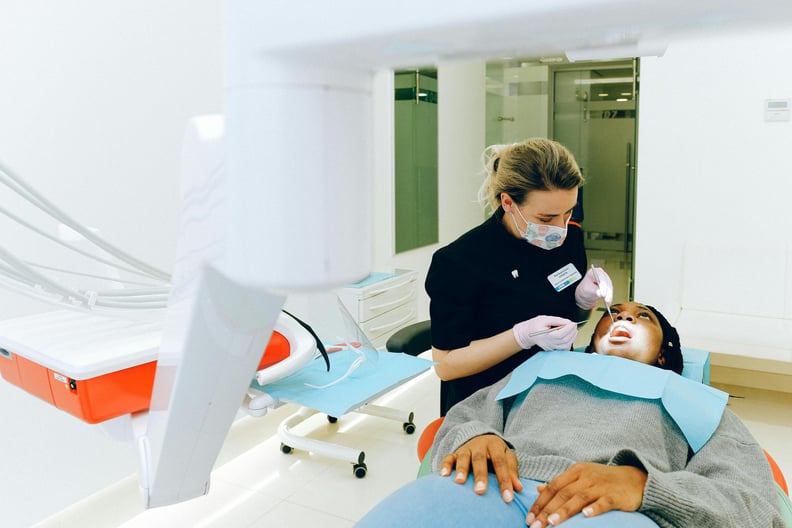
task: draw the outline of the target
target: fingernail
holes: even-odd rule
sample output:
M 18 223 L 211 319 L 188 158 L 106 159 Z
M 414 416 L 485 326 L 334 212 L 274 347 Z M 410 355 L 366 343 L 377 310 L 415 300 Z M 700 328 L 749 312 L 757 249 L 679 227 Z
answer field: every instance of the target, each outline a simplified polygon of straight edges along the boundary
M 513 495 L 512 491 L 507 489 L 503 493 L 503 498 L 505 502 L 510 503 L 513 499 Z
M 530 525 L 535 519 L 535 516 L 533 512 L 529 512 L 527 515 L 526 520 L 526 524 Z
M 541 521 L 537 520 L 529 526 L 531 527 L 529 528 L 543 528 L 542 525 Z
M 486 485 L 485 484 L 483 481 L 480 481 L 475 483 L 475 489 L 476 491 L 480 491 L 484 490 Z
M 592 515 L 593 513 L 593 508 L 589 507 L 587 507 L 582 510 L 582 514 L 586 517 L 588 517 Z
M 462 482 L 465 480 L 465 476 L 462 472 L 458 472 L 455 477 L 455 480 L 458 481 Z
M 441 476 L 445 476 L 444 477 L 449 475 L 450 471 L 449 469 L 444 467 L 445 468 L 441 468 L 440 473 Z
M 560 515 L 556 513 L 552 514 L 548 517 L 548 523 L 555 526 L 558 522 L 560 519 Z

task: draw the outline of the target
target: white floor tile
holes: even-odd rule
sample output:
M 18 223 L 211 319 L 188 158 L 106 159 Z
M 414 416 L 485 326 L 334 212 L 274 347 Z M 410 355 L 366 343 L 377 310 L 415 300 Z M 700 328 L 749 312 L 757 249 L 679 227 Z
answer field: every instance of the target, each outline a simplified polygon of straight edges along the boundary
M 412 462 L 406 463 L 407 456 L 379 457 L 372 461 L 368 475 L 363 479 L 356 479 L 350 471 L 345 471 L 341 462 L 330 462 L 336 467 L 336 471 L 323 473 L 319 478 L 309 484 L 305 488 L 287 499 L 291 502 L 356 521 L 388 495 L 404 484 L 416 478 L 418 467 L 417 457 L 412 452 Z
M 303 506 L 284 501 L 277 506 L 269 513 L 248 526 L 248 528 L 304 528 L 310 526 L 318 526 L 324 528 L 350 528 L 354 525 L 353 521 L 319 511 Z
M 212 475 L 213 480 L 219 481 L 254 490 L 283 500 L 304 487 L 322 473 L 329 470 L 328 466 L 320 461 L 315 461 L 301 457 L 282 454 L 279 448 L 280 443 L 278 437 L 273 437 L 261 443 L 261 445 L 240 456 L 214 471 Z
M 155 527 L 188 528 L 226 528 L 248 526 L 276 507 L 282 499 L 222 482 L 213 481 L 210 493 L 205 496 L 174 505 L 147 510 L 130 520 L 120 525 L 123 528 L 150 528 Z

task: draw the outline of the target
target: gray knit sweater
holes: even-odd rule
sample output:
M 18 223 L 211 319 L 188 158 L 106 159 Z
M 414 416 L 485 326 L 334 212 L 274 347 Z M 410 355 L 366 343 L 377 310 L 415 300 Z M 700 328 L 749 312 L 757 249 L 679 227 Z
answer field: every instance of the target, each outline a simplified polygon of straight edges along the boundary
M 550 381 L 540 380 L 520 395 L 497 402 L 495 397 L 505 385 L 508 378 L 478 392 L 450 409 L 436 437 L 433 449 L 432 468 L 437 471 L 443 458 L 473 437 L 485 434 L 497 434 L 511 445 L 518 457 L 520 477 L 548 482 L 576 462 L 594 462 L 613 465 L 629 465 L 642 468 L 649 474 L 639 511 L 663 527 L 738 527 L 785 528 L 779 512 L 771 470 L 761 448 L 738 418 L 727 408 L 715 433 L 697 454 L 693 454 L 680 430 L 659 402 L 652 400 L 644 400 L 605 391 L 572 375 Z

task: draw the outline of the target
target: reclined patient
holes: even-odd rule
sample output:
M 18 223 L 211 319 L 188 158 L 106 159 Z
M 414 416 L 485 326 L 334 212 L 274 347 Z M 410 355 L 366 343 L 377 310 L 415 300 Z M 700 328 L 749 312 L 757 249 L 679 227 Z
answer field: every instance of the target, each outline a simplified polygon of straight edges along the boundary
M 727 394 L 680 376 L 682 361 L 678 333 L 655 308 L 635 303 L 613 305 L 614 324 L 607 314 L 599 322 L 587 351 L 599 354 L 554 351 L 537 354 L 504 379 L 457 404 L 448 413 L 433 446 L 432 470 L 437 472 L 408 484 L 387 498 L 359 522 L 358 526 L 523 526 L 614 527 L 783 527 L 771 471 L 762 449 L 734 413 L 725 408 Z

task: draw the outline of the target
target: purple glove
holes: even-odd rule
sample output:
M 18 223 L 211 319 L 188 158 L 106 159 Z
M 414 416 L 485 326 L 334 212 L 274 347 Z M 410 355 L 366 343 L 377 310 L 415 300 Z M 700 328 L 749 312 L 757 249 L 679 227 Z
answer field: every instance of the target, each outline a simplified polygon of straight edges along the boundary
M 590 268 L 578 285 L 575 291 L 575 300 L 578 307 L 584 310 L 589 310 L 593 308 L 600 299 L 604 299 L 607 305 L 611 305 L 613 298 L 613 285 L 611 279 L 602 268 Z
M 575 323 L 565 318 L 550 316 L 539 316 L 516 324 L 513 328 L 513 333 L 518 344 L 525 350 L 537 345 L 544 350 L 569 350 L 578 334 L 578 328 Z M 544 331 L 551 328 L 556 328 L 551 331 L 532 336 L 531 334 Z

